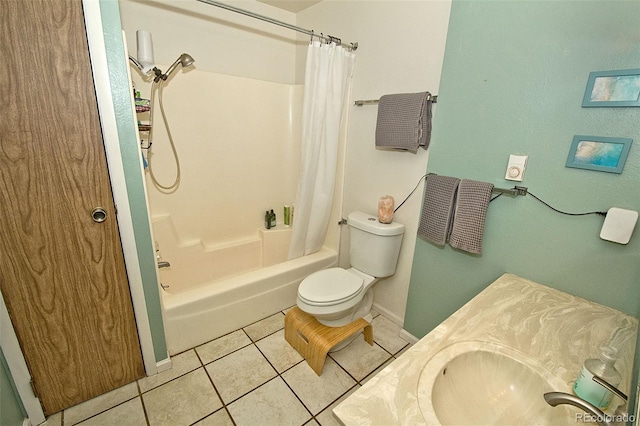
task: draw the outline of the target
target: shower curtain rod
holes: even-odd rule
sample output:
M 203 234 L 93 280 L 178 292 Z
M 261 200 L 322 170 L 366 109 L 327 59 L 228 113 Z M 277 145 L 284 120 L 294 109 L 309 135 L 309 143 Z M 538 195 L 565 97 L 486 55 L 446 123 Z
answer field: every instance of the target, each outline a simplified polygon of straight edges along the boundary
M 245 15 L 254 18 L 287 28 L 299 32 L 304 33 L 312 37 L 316 37 L 329 42 L 334 42 L 339 45 L 343 45 L 341 39 L 329 35 L 325 36 L 316 34 L 313 30 L 309 30 L 286 23 L 281 21 L 258 14 L 223 3 L 212 0 L 197 0 L 197 1 Z M 346 43 L 347 47 L 354 51 L 358 49 L 358 42 L 354 43 Z

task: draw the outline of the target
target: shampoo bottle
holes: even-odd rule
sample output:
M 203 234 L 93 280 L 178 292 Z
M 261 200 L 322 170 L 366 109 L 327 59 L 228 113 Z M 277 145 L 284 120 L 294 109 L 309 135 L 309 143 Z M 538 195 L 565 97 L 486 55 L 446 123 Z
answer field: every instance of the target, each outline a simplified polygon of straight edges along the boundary
M 270 212 L 270 226 L 271 228 L 276 227 L 276 215 L 272 209 Z
M 574 387 L 574 391 L 576 395 L 602 410 L 606 409 L 611 401 L 613 394 L 609 390 L 592 380 L 593 376 L 598 376 L 616 388 L 621 381 L 621 376 L 614 366 L 616 360 L 617 350 L 610 347 L 602 347 L 599 359 L 587 359 L 584 364 L 576 380 Z
M 269 212 L 268 209 L 265 213 L 265 227 L 266 229 L 270 229 L 271 227 L 271 217 Z

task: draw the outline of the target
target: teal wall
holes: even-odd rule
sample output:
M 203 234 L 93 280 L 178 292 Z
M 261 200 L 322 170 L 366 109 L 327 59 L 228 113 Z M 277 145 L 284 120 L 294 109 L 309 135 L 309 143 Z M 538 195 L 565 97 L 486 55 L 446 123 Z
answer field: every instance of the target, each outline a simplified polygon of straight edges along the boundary
M 434 113 L 434 125 L 428 165 L 428 172 L 490 182 L 500 187 L 512 187 L 513 183 L 503 179 L 509 154 L 527 154 L 529 158 L 523 186 L 557 208 L 572 212 L 605 211 L 613 206 L 640 211 L 640 108 L 581 108 L 589 71 L 596 71 L 640 68 L 640 1 L 461 1 L 453 0 L 438 103 Z M 440 248 L 418 238 L 414 258 L 404 328 L 416 337 L 422 337 L 503 273 L 509 272 L 612 307 L 635 316 L 640 316 L 640 228 L 627 246 L 600 240 L 599 234 L 603 221 L 601 216 L 569 217 L 555 213 L 529 196 L 513 198 L 503 196 L 491 203 L 487 214 L 483 255 L 477 256 L 454 250 L 448 246 Z M 617 174 L 566 168 L 565 163 L 572 140 L 575 134 L 633 138 L 634 142 L 623 173 Z
M 140 163 L 141 155 L 135 132 L 134 118 L 130 99 L 132 88 L 127 72 L 128 62 L 125 58 L 124 41 L 122 35 L 119 6 L 117 1 L 109 0 L 101 0 L 100 5 L 112 94 L 120 142 L 120 146 L 137 249 L 154 349 L 156 362 L 168 358 L 160 297 L 156 272 L 154 246 L 148 216 L 147 203 Z
M 12 379 L 2 351 L 0 351 L 0 425 L 7 426 L 19 426 L 23 424 L 23 420 L 27 417 L 26 413 L 20 401 Z

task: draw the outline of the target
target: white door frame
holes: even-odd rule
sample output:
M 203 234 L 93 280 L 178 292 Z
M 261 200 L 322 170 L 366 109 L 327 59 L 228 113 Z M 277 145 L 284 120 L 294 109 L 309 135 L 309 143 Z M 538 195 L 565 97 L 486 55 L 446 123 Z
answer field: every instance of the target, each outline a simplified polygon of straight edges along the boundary
M 121 152 L 116 118 L 112 96 L 100 8 L 100 2 L 96 0 L 83 0 L 84 13 L 95 88 L 112 190 L 117 209 L 118 224 L 137 326 L 144 364 L 147 375 L 157 374 L 157 369 L 153 344 L 137 250 Z M 132 121 L 133 127 L 136 122 Z

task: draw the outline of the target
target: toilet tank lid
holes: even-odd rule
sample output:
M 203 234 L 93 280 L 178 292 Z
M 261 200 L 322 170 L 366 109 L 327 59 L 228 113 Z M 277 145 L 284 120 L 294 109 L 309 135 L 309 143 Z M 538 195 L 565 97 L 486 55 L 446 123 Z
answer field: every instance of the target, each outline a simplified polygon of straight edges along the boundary
M 347 224 L 352 227 L 377 235 L 386 236 L 400 235 L 404 233 L 404 225 L 396 222 L 393 222 L 389 224 L 384 224 L 378 221 L 377 217 L 363 212 L 352 212 L 348 217 Z

